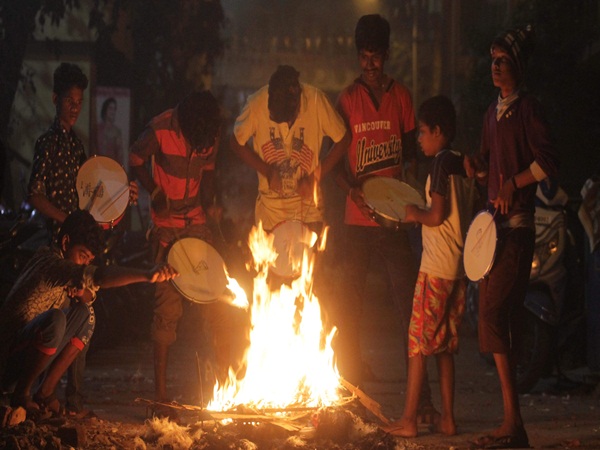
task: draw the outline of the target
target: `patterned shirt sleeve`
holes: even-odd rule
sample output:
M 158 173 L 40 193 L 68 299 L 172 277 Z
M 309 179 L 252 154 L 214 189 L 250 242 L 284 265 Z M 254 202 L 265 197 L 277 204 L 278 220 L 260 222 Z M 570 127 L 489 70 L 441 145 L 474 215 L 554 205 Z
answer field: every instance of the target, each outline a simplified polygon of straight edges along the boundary
M 47 193 L 45 180 L 46 180 L 50 173 L 51 167 L 47 162 L 51 160 L 54 148 L 48 141 L 48 139 L 41 138 L 37 140 L 35 147 L 33 163 L 28 188 L 29 195 L 40 194 L 48 197 Z

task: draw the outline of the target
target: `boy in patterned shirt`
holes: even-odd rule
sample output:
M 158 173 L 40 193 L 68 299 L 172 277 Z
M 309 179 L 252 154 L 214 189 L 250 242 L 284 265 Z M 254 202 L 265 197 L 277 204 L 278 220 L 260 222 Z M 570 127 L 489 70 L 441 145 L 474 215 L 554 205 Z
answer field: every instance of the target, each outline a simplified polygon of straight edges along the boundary
M 87 306 L 94 301 L 96 291 L 102 287 L 116 287 L 139 282 L 160 282 L 173 278 L 177 273 L 168 265 L 158 265 L 149 270 L 111 266 L 95 266 L 91 264 L 95 257 L 102 253 L 103 247 L 102 230 L 88 211 L 76 210 L 65 219 L 57 237 L 58 246 L 40 248 L 28 262 L 0 309 L 0 367 L 5 373 L 0 373 L 1 387 L 6 388 L 14 387 L 10 405 L 23 407 L 31 411 L 45 408 L 56 413 L 60 411 L 60 403 L 53 393 L 63 374 L 87 345 L 94 331 L 95 321 L 93 310 Z M 45 370 L 45 378 L 33 398 L 31 391 L 36 381 Z

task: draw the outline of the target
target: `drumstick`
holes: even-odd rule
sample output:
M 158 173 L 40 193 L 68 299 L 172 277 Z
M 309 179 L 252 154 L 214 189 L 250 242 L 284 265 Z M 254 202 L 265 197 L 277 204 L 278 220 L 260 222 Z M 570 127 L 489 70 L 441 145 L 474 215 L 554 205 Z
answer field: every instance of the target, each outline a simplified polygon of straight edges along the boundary
M 492 214 L 492 219 L 487 225 L 480 235 L 478 240 L 473 246 L 472 250 L 478 249 L 482 244 L 483 237 L 485 236 L 493 223 L 498 210 L 496 209 L 493 215 Z
M 129 191 L 129 187 L 128 185 L 124 187 L 118 195 L 114 197 L 110 203 L 104 206 L 100 212 L 102 214 L 104 214 L 110 207 L 114 205 L 114 203 L 122 197 L 124 193 Z
M 193 270 L 194 269 L 194 265 L 185 248 L 185 246 L 181 245 L 180 246 L 182 251 L 184 255 L 187 260 L 189 265 L 192 269 Z M 175 233 L 176 241 L 177 241 L 181 240 L 180 235 L 180 234 L 176 229 Z

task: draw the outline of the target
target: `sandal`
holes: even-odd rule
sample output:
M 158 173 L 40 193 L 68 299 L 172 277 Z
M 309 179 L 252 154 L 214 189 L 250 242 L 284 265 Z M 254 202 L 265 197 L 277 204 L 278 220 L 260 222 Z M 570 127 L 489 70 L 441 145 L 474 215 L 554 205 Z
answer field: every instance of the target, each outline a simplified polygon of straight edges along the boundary
M 472 448 L 489 449 L 502 449 L 525 448 L 531 448 L 526 431 L 522 429 L 511 435 L 498 436 L 488 435 L 482 436 L 472 442 Z

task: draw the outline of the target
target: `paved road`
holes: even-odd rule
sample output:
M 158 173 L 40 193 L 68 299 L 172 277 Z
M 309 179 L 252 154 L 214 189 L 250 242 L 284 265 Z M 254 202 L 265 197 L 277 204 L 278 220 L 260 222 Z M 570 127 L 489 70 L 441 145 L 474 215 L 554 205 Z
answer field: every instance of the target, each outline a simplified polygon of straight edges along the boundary
M 574 380 L 592 383 L 592 387 L 587 391 L 552 393 L 556 380 L 552 378 L 542 380 L 532 393 L 521 397 L 522 411 L 532 446 L 536 448 L 575 448 L 600 449 L 600 389 L 593 387 L 594 378 L 586 367 L 569 372 L 569 376 Z M 132 402 L 135 397 L 152 398 L 152 348 L 148 339 L 139 339 L 135 342 L 122 342 L 115 347 L 95 350 L 89 357 L 86 384 L 89 395 L 88 405 L 102 418 L 130 423 L 141 423 L 146 417 L 145 408 Z M 459 435 L 449 438 L 434 434 L 424 427 L 418 438 L 402 442 L 406 448 L 438 449 L 467 448 L 470 441 L 499 424 L 502 416 L 501 399 L 496 371 L 478 354 L 476 335 L 465 326 L 461 330 L 460 352 L 456 359 L 456 404 L 455 411 Z M 395 316 L 386 301 L 383 288 L 376 279 L 371 281 L 375 290 L 372 307 L 366 311 L 363 333 L 366 357 L 379 381 L 365 384 L 364 390 L 382 405 L 384 416 L 397 419 L 403 407 L 405 377 Z M 181 338 L 174 348 L 168 384 L 180 403 L 195 404 L 199 401 L 195 354 L 197 321 L 192 313 L 182 325 Z M 429 370 L 435 403 L 439 404 L 439 386 L 434 362 L 430 361 Z

